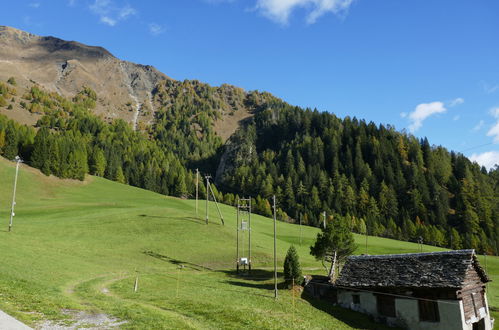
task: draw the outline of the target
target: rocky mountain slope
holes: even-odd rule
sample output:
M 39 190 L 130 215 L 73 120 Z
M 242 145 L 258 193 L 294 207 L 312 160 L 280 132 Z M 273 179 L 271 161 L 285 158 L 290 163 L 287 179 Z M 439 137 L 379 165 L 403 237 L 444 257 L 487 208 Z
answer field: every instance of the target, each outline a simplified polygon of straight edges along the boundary
M 154 94 L 159 82 L 173 80 L 152 66 L 136 64 L 118 59 L 104 48 L 86 45 L 73 41 L 66 41 L 50 36 L 42 37 L 7 26 L 0 26 L 0 80 L 4 81 L 13 76 L 17 83 L 19 97 L 34 84 L 38 84 L 44 89 L 71 98 L 85 86 L 97 92 L 97 100 L 94 112 L 106 120 L 120 118 L 130 123 L 135 130 L 139 126 L 143 128 L 153 123 L 156 110 L 165 105 L 155 100 Z M 223 117 L 214 124 L 224 140 L 238 127 L 238 121 L 248 116 L 246 111 Z M 25 111 L 13 102 L 14 111 L 0 110 L 0 112 L 20 122 L 32 125 L 40 118 L 40 114 Z
M 136 126 L 139 120 L 151 121 L 152 116 L 138 119 L 144 108 L 153 109 L 151 93 L 158 82 L 169 78 L 151 66 L 146 66 L 120 60 L 115 57 L 104 48 L 89 46 L 73 41 L 66 41 L 53 37 L 43 37 L 9 27 L 0 26 L 0 79 L 15 78 L 19 86 L 27 88 L 36 83 L 48 90 L 56 92 L 67 97 L 73 96 L 84 86 L 88 86 L 97 92 L 98 100 L 95 112 L 108 119 L 122 118 Z M 16 119 L 26 122 L 34 122 L 38 115 L 17 114 Z

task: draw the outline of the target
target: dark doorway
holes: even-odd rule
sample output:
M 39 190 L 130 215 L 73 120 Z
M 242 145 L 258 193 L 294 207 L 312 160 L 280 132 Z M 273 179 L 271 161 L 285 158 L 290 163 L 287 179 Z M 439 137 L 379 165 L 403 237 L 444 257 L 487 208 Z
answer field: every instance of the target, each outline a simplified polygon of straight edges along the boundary
M 475 330 L 485 330 L 485 319 L 481 319 L 481 320 L 472 324 L 472 329 Z

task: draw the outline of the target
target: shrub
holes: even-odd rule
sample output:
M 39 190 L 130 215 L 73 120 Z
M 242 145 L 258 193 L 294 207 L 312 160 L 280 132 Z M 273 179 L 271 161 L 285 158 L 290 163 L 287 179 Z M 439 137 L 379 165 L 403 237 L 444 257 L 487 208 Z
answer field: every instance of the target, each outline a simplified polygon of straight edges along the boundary
M 7 81 L 9 84 L 14 86 L 17 85 L 16 81 L 14 77 L 10 77 Z

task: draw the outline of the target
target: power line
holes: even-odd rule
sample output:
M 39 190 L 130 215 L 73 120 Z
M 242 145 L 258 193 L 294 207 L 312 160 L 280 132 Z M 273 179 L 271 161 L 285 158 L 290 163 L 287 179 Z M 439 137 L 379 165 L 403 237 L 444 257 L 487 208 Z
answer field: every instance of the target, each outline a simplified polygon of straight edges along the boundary
M 490 145 L 494 144 L 495 143 L 491 142 L 489 143 L 488 143 L 472 147 L 459 151 L 459 153 L 463 153 L 463 152 L 479 148 Z

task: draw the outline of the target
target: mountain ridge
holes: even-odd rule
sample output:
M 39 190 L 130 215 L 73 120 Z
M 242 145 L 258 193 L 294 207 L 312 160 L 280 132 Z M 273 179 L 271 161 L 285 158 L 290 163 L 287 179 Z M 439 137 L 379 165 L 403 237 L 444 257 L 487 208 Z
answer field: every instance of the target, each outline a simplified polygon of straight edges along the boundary
M 97 98 L 94 113 L 109 122 L 115 119 L 122 119 L 131 124 L 134 130 L 145 130 L 156 122 L 157 112 L 171 104 L 171 100 L 159 100 L 157 96 L 158 88 L 164 81 L 181 82 L 171 78 L 151 65 L 139 64 L 117 58 L 105 48 L 98 46 L 89 46 L 76 41 L 68 41 L 52 36 L 40 36 L 8 26 L 0 26 L 0 80 L 5 81 L 11 77 L 15 78 L 22 95 L 30 89 L 35 83 L 47 90 L 55 92 L 67 98 L 71 98 L 85 87 L 89 87 L 96 92 Z M 231 94 L 239 94 L 242 89 L 228 84 L 216 88 L 225 96 L 221 98 L 219 108 L 221 114 L 214 123 L 216 133 L 225 142 L 240 125 L 240 121 L 252 115 L 240 101 L 232 105 Z M 0 109 L 0 113 L 19 122 L 33 126 L 41 117 L 40 113 L 31 113 L 13 103 L 13 112 Z M 228 113 L 228 109 L 241 110 Z M 201 84 L 210 88 L 207 84 Z
M 138 121 L 152 122 L 152 113 L 139 118 L 140 112 L 144 107 L 153 108 L 150 95 L 159 81 L 172 79 L 166 75 L 150 65 L 144 65 L 118 59 L 103 47 L 86 45 L 75 41 L 67 41 L 51 36 L 40 36 L 10 27 L 0 25 L 0 65 L 0 79 L 5 80 L 10 77 L 15 77 L 21 88 L 27 89 L 35 82 L 50 91 L 56 92 L 66 97 L 72 97 L 84 86 L 89 87 L 97 92 L 98 100 L 94 112 L 108 120 L 119 118 L 132 123 L 135 128 Z M 32 125 L 40 117 L 35 115 L 30 116 L 30 120 L 20 120 Z

